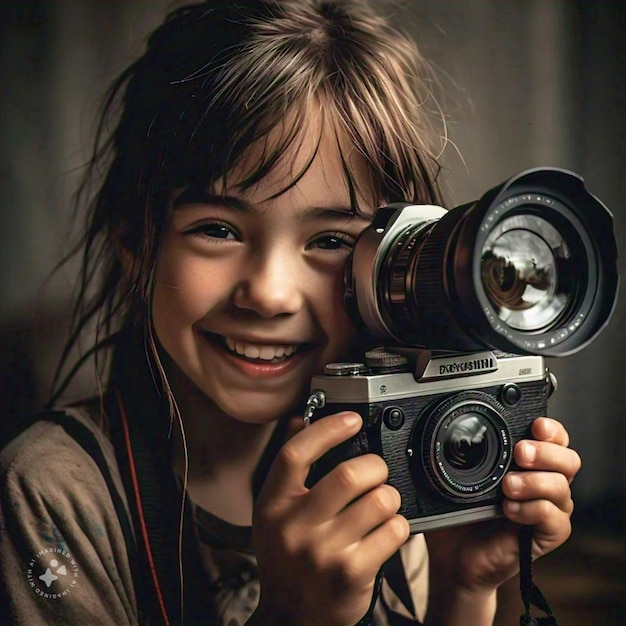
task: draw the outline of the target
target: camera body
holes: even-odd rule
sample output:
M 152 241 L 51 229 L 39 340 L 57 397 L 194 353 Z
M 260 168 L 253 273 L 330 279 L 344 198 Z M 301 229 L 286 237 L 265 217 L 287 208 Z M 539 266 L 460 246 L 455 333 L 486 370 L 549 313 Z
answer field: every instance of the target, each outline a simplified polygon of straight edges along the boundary
M 551 167 L 525 171 L 486 192 L 479 200 L 444 211 L 443 207 L 397 202 L 377 210 L 370 225 L 363 230 L 346 265 L 344 303 L 348 315 L 368 346 L 385 347 L 365 352 L 365 363 L 330 363 L 313 380 L 304 420 L 314 420 L 346 409 L 362 415 L 364 427 L 355 437 L 330 451 L 315 464 L 309 479 L 316 481 L 342 461 L 370 452 L 381 455 L 389 466 L 389 481 L 402 495 L 401 513 L 408 519 L 413 533 L 495 517 L 500 514 L 502 477 L 513 467 L 513 448 L 518 441 L 529 437 L 532 421 L 547 414 L 547 400 L 557 383 L 545 366 L 544 357 L 562 357 L 584 348 L 606 327 L 614 309 L 618 287 L 617 254 L 612 215 L 597 198 L 588 192 L 578 174 Z
M 310 478 L 315 482 L 343 460 L 371 452 L 383 456 L 389 467 L 388 482 L 401 492 L 402 504 L 399 512 L 407 518 L 413 533 L 468 523 L 500 516 L 502 495 L 500 484 L 505 474 L 514 467 L 513 448 L 519 440 L 530 437 L 530 426 L 535 418 L 546 415 L 547 399 L 557 384 L 540 356 L 522 356 L 488 351 L 479 353 L 434 355 L 425 351 L 414 353 L 413 361 L 397 354 L 375 351 L 368 354 L 369 360 L 377 361 L 374 367 L 362 364 L 333 364 L 326 369 L 326 374 L 313 377 L 310 421 L 344 410 L 357 411 L 363 418 L 363 428 L 356 436 L 334 448 L 315 464 Z M 380 366 L 380 356 L 391 356 L 392 365 Z

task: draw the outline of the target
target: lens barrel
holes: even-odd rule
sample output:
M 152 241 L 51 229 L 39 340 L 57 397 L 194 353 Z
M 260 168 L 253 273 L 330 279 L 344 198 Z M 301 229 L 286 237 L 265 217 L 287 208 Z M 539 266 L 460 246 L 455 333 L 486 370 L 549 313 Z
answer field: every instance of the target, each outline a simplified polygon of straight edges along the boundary
M 448 397 L 425 416 L 422 435 L 414 433 L 416 441 L 412 442 L 415 449 L 421 450 L 421 458 L 414 463 L 421 462 L 421 469 L 429 479 L 432 487 L 442 495 L 452 499 L 463 500 L 479 497 L 495 488 L 501 481 L 510 466 L 512 458 L 512 438 L 504 417 L 506 410 L 487 394 L 475 391 L 467 391 Z
M 617 253 L 612 216 L 608 209 L 586 190 L 582 179 L 572 172 L 551 168 L 528 170 L 491 189 L 478 200 L 438 214 L 435 207 L 399 203 L 380 209 L 357 243 L 347 279 L 346 305 L 354 320 L 383 342 L 436 350 L 473 351 L 486 348 L 521 354 L 561 356 L 581 350 L 606 326 L 614 309 L 618 286 Z

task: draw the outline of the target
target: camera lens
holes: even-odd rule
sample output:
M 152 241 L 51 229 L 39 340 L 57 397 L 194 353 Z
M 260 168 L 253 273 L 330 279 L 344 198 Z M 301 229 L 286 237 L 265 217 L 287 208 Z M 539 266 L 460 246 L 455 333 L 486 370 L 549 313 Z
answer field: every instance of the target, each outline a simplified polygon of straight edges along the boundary
M 355 246 L 352 264 L 346 275 L 346 306 L 355 323 L 383 342 L 428 349 L 464 352 L 491 349 L 521 354 L 563 356 L 582 349 L 606 326 L 614 308 L 617 292 L 617 251 L 611 214 L 603 204 L 586 190 L 580 176 L 560 169 L 535 169 L 520 174 L 485 193 L 480 199 L 446 212 L 437 207 L 398 203 L 380 209 Z
M 520 331 L 540 331 L 554 324 L 575 300 L 577 293 L 567 276 L 573 276 L 575 271 L 569 246 L 554 226 L 542 216 L 523 214 L 503 219 L 488 235 L 483 245 L 480 263 L 481 281 L 485 296 L 499 319 L 511 328 Z M 586 278 L 578 276 L 578 280 Z
M 452 499 L 466 499 L 476 497 L 490 491 L 497 486 L 509 467 L 511 458 L 511 438 L 503 414 L 506 410 L 488 394 L 475 391 L 470 391 L 457 394 L 440 403 L 426 416 L 421 437 L 417 429 L 413 434 L 415 448 L 419 445 L 422 452 L 420 471 L 426 474 L 435 489 Z
M 489 449 L 487 433 L 488 425 L 480 414 L 469 413 L 454 419 L 447 428 L 442 441 L 442 456 L 446 463 L 457 470 L 472 471 L 482 466 L 488 456 Z

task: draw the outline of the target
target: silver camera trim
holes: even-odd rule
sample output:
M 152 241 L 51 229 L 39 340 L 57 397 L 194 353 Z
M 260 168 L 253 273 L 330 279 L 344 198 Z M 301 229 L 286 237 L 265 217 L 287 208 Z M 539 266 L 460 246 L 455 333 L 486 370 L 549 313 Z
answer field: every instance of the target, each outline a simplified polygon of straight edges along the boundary
M 413 534 L 441 528 L 441 520 L 445 518 L 445 528 L 449 527 L 458 526 L 503 516 L 503 512 L 499 506 L 495 504 L 490 504 L 466 510 L 458 510 L 434 515 L 411 519 L 408 520 L 411 532 Z
M 442 207 L 434 205 L 415 205 L 403 203 L 393 203 L 377 211 L 374 221 L 362 234 L 358 240 L 353 253 L 352 270 L 352 289 L 356 297 L 361 318 L 371 334 L 376 337 L 393 337 L 400 342 L 400 337 L 395 337 L 381 315 L 381 309 L 377 294 L 377 282 L 383 257 L 378 253 L 388 251 L 394 239 L 412 225 L 426 225 L 441 218 L 447 211 Z
M 348 376 L 316 375 L 311 382 L 311 391 L 323 391 L 327 403 L 368 403 L 393 399 L 409 398 L 433 394 L 439 392 L 452 392 L 466 390 L 470 384 L 473 389 L 508 383 L 512 381 L 519 383 L 537 381 L 546 377 L 545 359 L 540 356 L 516 355 L 496 358 L 498 370 L 454 378 L 416 380 L 412 371 L 383 374 Z

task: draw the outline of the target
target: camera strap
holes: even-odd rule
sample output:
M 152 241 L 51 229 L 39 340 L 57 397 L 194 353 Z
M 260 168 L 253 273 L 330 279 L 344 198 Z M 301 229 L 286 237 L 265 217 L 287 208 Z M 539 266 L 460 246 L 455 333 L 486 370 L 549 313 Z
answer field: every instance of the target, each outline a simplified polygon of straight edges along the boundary
M 383 570 L 381 569 L 378 573 L 376 577 L 374 589 L 371 602 L 369 607 L 365 615 L 359 620 L 355 626 L 372 626 L 373 614 L 376 602 L 379 596 L 383 578 Z
M 532 580 L 532 540 L 534 528 L 532 526 L 524 525 L 520 527 L 519 538 L 520 589 L 523 603 L 525 608 L 525 612 L 520 618 L 520 626 L 558 626 L 558 623 L 553 613 L 551 608 L 542 593 Z M 531 605 L 536 607 L 543 611 L 547 615 L 542 617 L 535 617 L 531 615 Z
M 543 594 L 533 581 L 532 576 L 532 540 L 534 528 L 532 526 L 522 525 L 519 531 L 520 590 L 525 610 L 524 614 L 520 616 L 520 626 L 559 626 L 557 619 Z M 372 601 L 367 612 L 355 626 L 371 626 L 374 607 L 380 593 L 385 567 L 379 571 L 376 581 Z M 531 614 L 532 605 L 547 614 L 541 617 L 536 617 Z
M 381 601 L 389 626 L 419 626 L 421 623 L 412 618 L 405 617 L 392 610 L 385 600 L 384 596 L 381 592 L 383 580 L 385 580 L 393 592 L 412 615 L 416 615 L 413 599 L 410 592 L 399 550 L 382 566 L 377 575 L 371 602 L 367 612 L 355 626 L 372 626 L 374 611 L 377 601 Z

